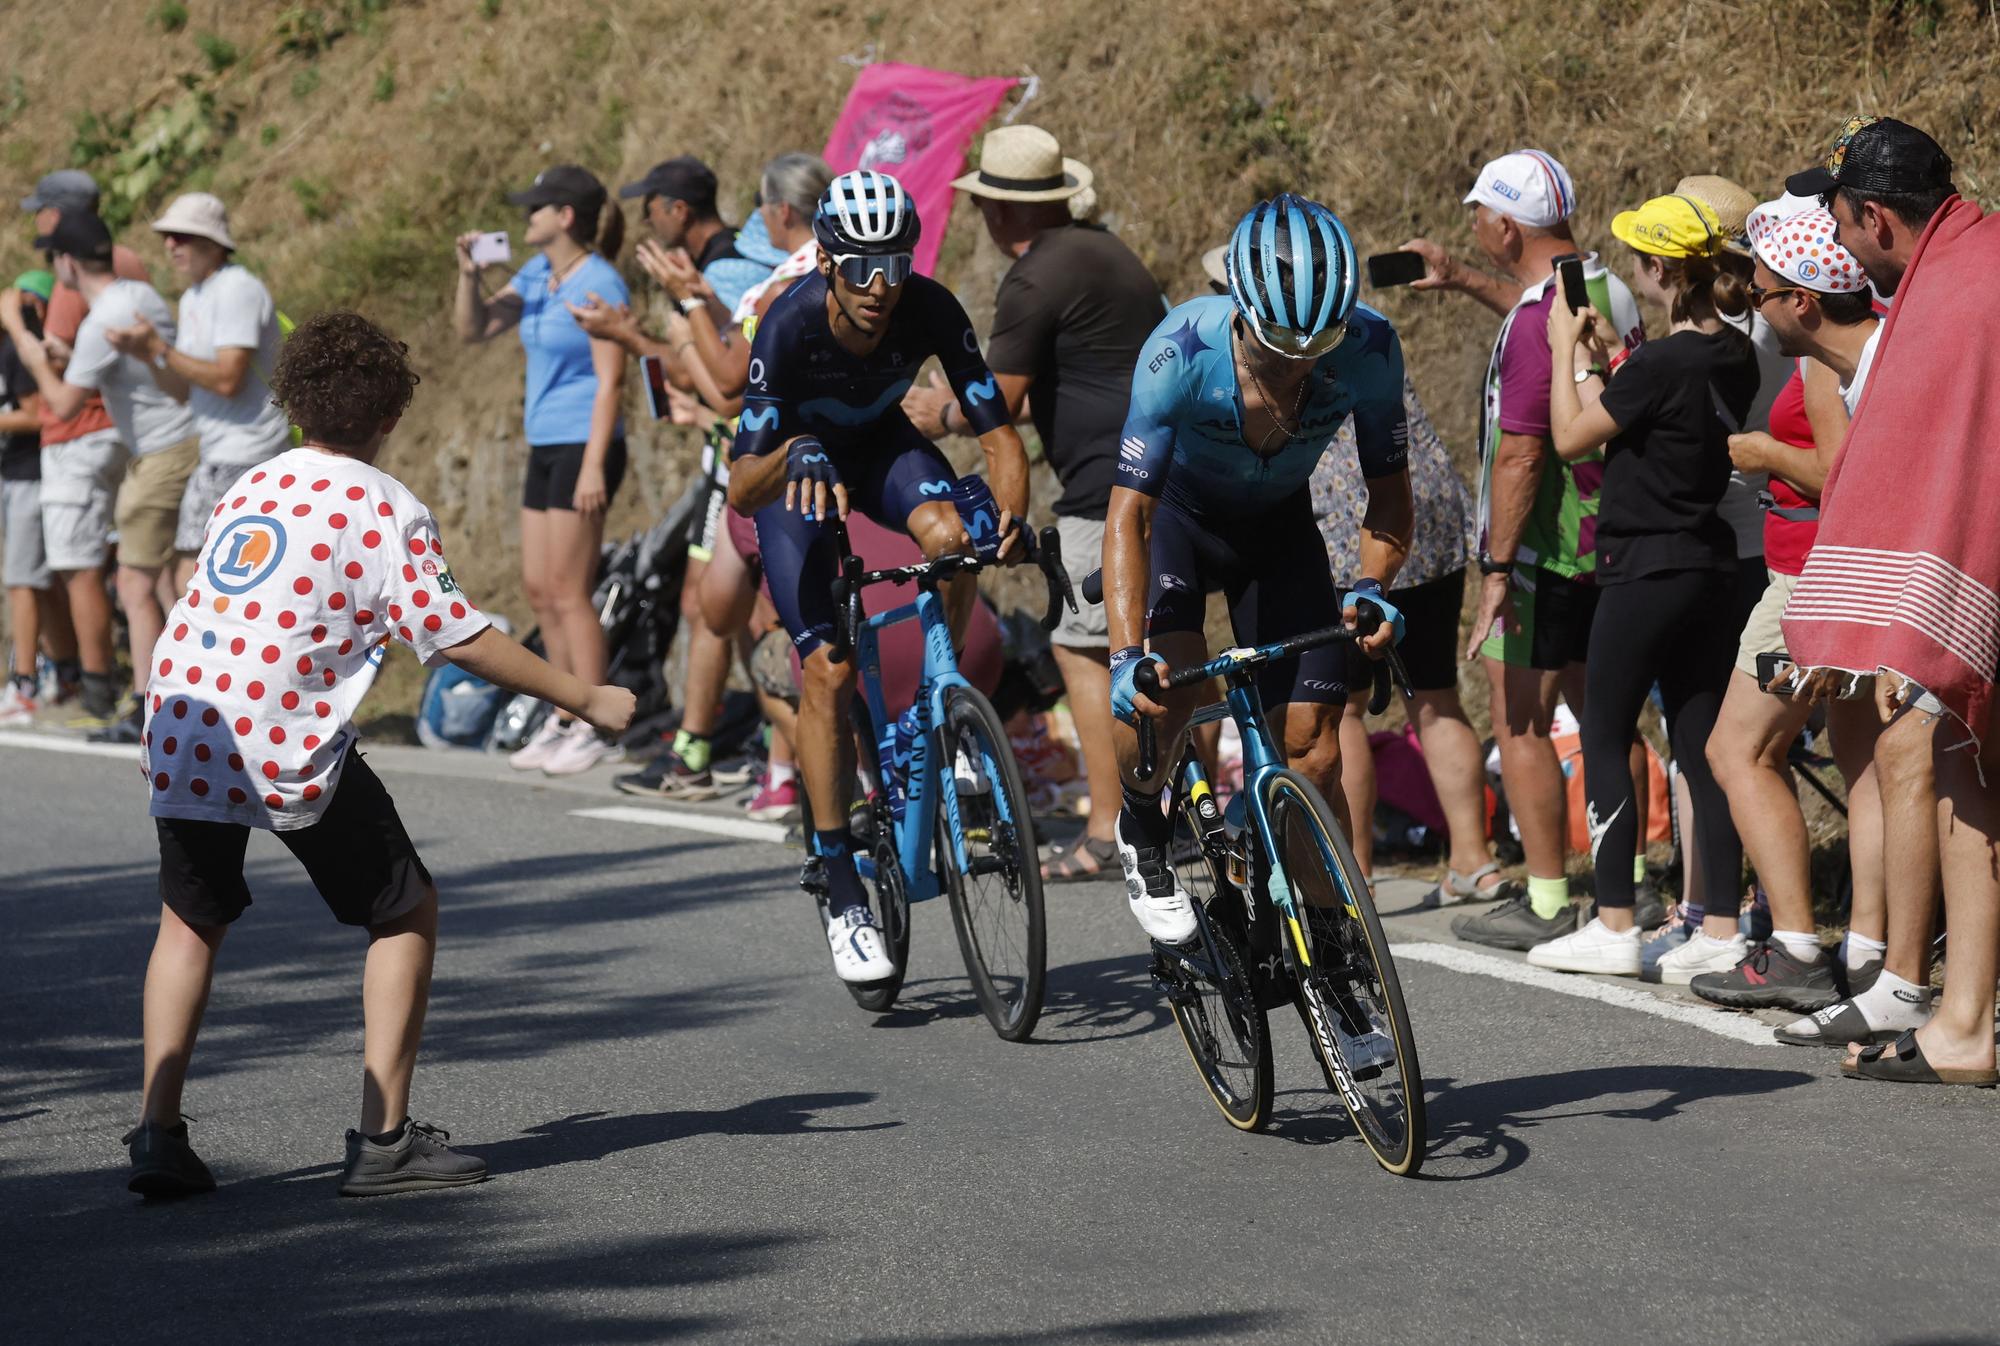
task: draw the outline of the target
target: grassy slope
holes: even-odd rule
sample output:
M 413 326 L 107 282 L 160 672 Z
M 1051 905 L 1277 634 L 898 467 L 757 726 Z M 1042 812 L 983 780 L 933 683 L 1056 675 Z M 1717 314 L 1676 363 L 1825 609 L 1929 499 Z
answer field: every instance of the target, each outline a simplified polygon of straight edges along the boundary
M 551 161 L 579 160 L 613 183 L 674 152 L 699 152 L 723 175 L 725 213 L 742 218 L 762 160 L 787 147 L 819 148 L 854 73 L 840 58 L 872 46 L 879 57 L 984 73 L 1035 72 L 1042 89 L 1027 114 L 1096 168 L 1104 215 L 1178 298 L 1198 287 L 1198 257 L 1256 196 L 1291 186 L 1336 204 L 1366 250 L 1394 246 L 1414 231 L 1466 245 L 1459 196 L 1485 156 L 1528 142 L 1557 152 L 1578 179 L 1585 240 L 1605 243 L 1610 213 L 1693 172 L 1722 171 L 1761 191 L 1817 155 L 1840 119 L 1857 107 L 1902 115 L 1933 130 L 1959 160 L 1961 185 L 1981 197 L 2000 162 L 1990 124 L 2000 23 L 1971 3 L 1574 3 L 1147 3 L 940 5 L 903 0 L 743 0 L 721 7 L 654 1 L 332 0 L 297 6 L 193 0 L 179 31 L 163 32 L 153 0 L 77 0 L 59 10 L 11 4 L 0 13 L 0 182 L 16 197 L 43 169 L 71 162 L 81 115 L 108 121 L 171 106 L 190 87 L 210 100 L 215 136 L 190 175 L 172 165 L 136 205 L 139 212 L 192 185 L 226 198 L 245 254 L 293 315 L 350 304 L 394 326 L 414 348 L 426 385 L 386 464 L 436 507 L 470 590 L 521 616 L 512 518 L 521 467 L 518 351 L 508 343 L 466 352 L 449 335 L 450 235 L 515 224 L 499 195 Z M 1418 381 L 1448 437 L 1468 464 L 1490 319 L 1467 303 L 1393 293 L 1380 301 L 1402 330 Z M 655 515 L 685 478 L 692 439 L 634 420 L 634 475 L 611 523 L 621 531 Z M 940 268 L 979 319 L 988 315 L 999 262 L 961 202 Z M 0 271 L 28 262 L 24 228 L 0 244 Z M 165 272 L 153 236 L 136 226 L 125 236 Z M 216 70 L 206 34 L 227 40 L 237 59 Z

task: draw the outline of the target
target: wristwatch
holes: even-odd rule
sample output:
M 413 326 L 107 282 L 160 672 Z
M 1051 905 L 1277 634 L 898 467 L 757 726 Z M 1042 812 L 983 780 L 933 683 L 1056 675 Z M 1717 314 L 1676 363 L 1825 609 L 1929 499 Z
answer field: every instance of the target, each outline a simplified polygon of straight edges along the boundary
M 706 307 L 706 300 L 700 296 L 690 295 L 679 300 L 678 305 L 683 314 L 689 315 L 698 310 Z
M 1483 575 L 1510 574 L 1515 564 L 1512 560 L 1500 561 L 1493 558 L 1489 552 L 1482 548 L 1477 559 L 1478 568 Z

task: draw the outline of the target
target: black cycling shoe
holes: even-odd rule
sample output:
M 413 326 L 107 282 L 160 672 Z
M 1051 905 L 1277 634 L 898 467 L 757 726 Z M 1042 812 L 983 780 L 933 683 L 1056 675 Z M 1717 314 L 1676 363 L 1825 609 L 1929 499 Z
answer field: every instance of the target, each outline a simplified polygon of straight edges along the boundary
M 488 1171 L 484 1160 L 448 1147 L 449 1132 L 406 1119 L 399 1139 L 387 1144 L 378 1143 L 351 1129 L 346 1134 L 347 1162 L 338 1194 L 345 1196 L 365 1196 L 428 1188 L 467 1185 L 485 1180 Z
M 173 1199 L 214 1191 L 216 1183 L 209 1169 L 190 1147 L 187 1125 L 184 1121 L 170 1127 L 150 1122 L 142 1123 L 124 1135 L 120 1140 L 128 1149 L 132 1168 L 127 1185 L 129 1190 L 151 1200 Z

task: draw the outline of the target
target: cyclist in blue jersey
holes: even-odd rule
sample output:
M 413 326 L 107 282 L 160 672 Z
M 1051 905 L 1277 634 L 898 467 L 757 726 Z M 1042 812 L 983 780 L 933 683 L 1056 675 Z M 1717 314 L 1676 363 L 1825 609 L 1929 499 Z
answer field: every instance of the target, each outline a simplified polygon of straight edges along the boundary
M 957 475 L 934 444 L 911 426 L 900 403 L 926 359 L 937 357 L 983 450 L 1003 535 L 1002 560 L 1017 559 L 1023 550 L 1017 524 L 1028 504 L 1027 456 L 963 309 L 945 286 L 912 271 L 919 219 L 901 184 L 886 174 L 858 170 L 835 178 L 820 199 L 813 223 L 820 250 L 817 273 L 801 280 L 772 305 L 755 337 L 729 483 L 730 504 L 753 516 L 771 596 L 804 666 L 795 750 L 816 825 L 811 845 L 822 861 L 828 887 L 829 943 L 838 977 L 857 984 L 884 980 L 896 971 L 850 854 L 847 821 L 855 765 L 848 715 L 855 686 L 855 665 L 828 658 L 836 618 L 831 591 L 837 568 L 827 519 L 855 508 L 884 526 L 907 531 L 929 558 L 973 549 L 949 493 Z M 954 632 L 962 632 L 976 593 L 968 575 L 946 593 Z
M 1326 206 L 1286 193 L 1256 206 L 1237 223 L 1226 252 L 1229 294 L 1197 298 L 1168 312 L 1140 354 L 1107 519 L 1104 567 L 1114 714 L 1127 725 L 1154 716 L 1162 742 L 1173 742 L 1202 692 L 1191 688 L 1155 700 L 1137 692 L 1134 675 L 1144 659 L 1179 668 L 1207 659 L 1203 631 L 1207 592 L 1225 592 L 1237 641 L 1256 646 L 1356 618 L 1356 597 L 1368 595 L 1390 619 L 1361 645 L 1374 658 L 1400 635 L 1401 618 L 1381 595 L 1404 561 L 1412 526 L 1400 342 L 1385 317 L 1357 303 L 1355 252 L 1344 226 Z M 1350 823 L 1339 785 L 1337 725 L 1346 696 L 1346 647 L 1336 643 L 1263 668 L 1258 689 L 1290 765 L 1318 784 L 1345 827 Z M 1136 733 L 1120 733 L 1124 793 L 1117 838 L 1132 911 L 1149 937 L 1179 943 L 1196 930 L 1188 899 L 1168 858 L 1173 824 L 1159 804 L 1171 753 L 1148 780 L 1136 775 Z M 1340 425 L 1352 415 L 1369 499 L 1362 523 L 1362 573 L 1344 597 L 1337 588 L 1309 498 L 1308 478 Z

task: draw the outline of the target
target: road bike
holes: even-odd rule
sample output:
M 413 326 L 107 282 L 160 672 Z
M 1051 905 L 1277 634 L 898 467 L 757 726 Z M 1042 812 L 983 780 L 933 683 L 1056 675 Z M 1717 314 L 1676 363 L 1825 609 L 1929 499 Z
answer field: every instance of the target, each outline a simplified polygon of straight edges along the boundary
M 1182 734 L 1168 803 L 1178 831 L 1196 840 L 1177 863 L 1182 883 L 1193 899 L 1197 934 L 1179 946 L 1153 942 L 1153 972 L 1207 1091 L 1232 1125 L 1249 1132 L 1266 1126 L 1273 1102 L 1273 1068 L 1267 1010 L 1290 1000 L 1301 1018 L 1321 1073 L 1383 1169 L 1411 1176 L 1422 1166 L 1426 1142 L 1424 1087 L 1415 1040 L 1386 935 L 1344 832 L 1313 782 L 1287 767 L 1272 740 L 1254 678 L 1261 665 L 1371 632 L 1380 612 L 1363 598 L 1359 628 L 1331 627 L 1261 646 L 1226 650 L 1204 664 L 1160 675 L 1157 663 L 1140 665 L 1137 686 L 1147 695 L 1224 679 L 1225 699 L 1196 710 L 1188 727 L 1234 718 L 1243 744 L 1244 786 L 1225 814 L 1188 735 Z M 1386 708 L 1392 681 L 1409 695 L 1407 678 L 1392 648 L 1375 669 L 1371 714 Z M 1139 774 L 1150 778 L 1157 760 L 1153 725 L 1139 718 Z
M 858 870 L 873 888 L 876 911 L 897 972 L 885 981 L 848 985 L 860 1007 L 880 1014 L 895 1004 L 908 966 L 912 905 L 947 894 L 961 953 L 981 1009 L 1002 1040 L 1028 1039 L 1041 1013 L 1045 976 L 1045 921 L 1037 842 L 1026 793 L 1002 722 L 986 698 L 959 673 L 940 586 L 999 563 L 975 554 L 950 554 L 919 564 L 867 571 L 851 550 L 844 525 L 836 518 L 830 528 L 837 554 L 835 663 L 854 658 L 859 674 L 852 718 L 866 774 L 882 786 L 880 796 L 850 819 Z M 900 744 L 897 723 L 884 702 L 879 641 L 882 630 L 913 619 L 922 625 L 924 660 L 915 699 L 916 731 Z M 1053 628 L 1064 602 L 1075 608 L 1054 527 L 1029 548 L 1048 585 L 1045 628 Z M 861 592 L 874 584 L 914 582 L 914 601 L 872 616 L 863 615 Z M 823 928 L 829 922 L 824 875 L 816 855 L 808 859 L 802 882 L 815 895 Z M 806 836 L 815 827 L 805 802 Z

